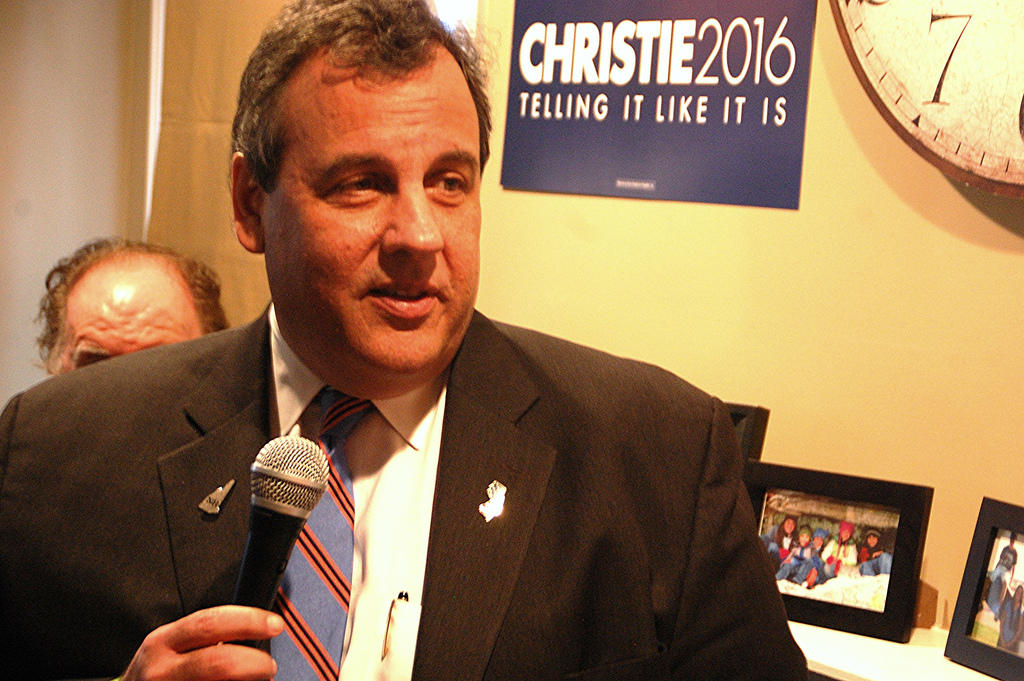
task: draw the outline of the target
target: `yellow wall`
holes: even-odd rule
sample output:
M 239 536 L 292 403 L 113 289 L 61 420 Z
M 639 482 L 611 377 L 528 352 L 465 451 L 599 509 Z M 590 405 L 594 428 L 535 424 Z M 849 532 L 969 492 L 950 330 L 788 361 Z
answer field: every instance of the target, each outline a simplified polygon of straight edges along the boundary
M 1023 420 L 1015 415 L 1024 383 L 1024 238 L 1024 204 L 959 188 L 905 146 L 874 109 L 845 56 L 827 0 L 819 0 L 812 65 L 801 205 L 799 211 L 552 195 L 503 190 L 499 184 L 513 11 L 509 0 L 490 0 L 482 15 L 497 58 L 491 76 L 495 111 L 494 159 L 485 174 L 482 284 L 478 306 L 489 315 L 665 366 L 725 400 L 763 404 L 771 409 L 764 455 L 765 461 L 933 486 L 935 493 L 921 579 L 939 591 L 938 623 L 948 626 L 982 495 L 1024 505 Z
M 499 183 L 513 11 L 511 0 L 481 0 L 481 17 L 495 56 L 491 88 L 495 108 L 494 155 L 484 178 L 483 270 L 479 306 L 487 315 L 665 366 L 725 400 L 762 404 L 772 409 L 763 459 L 771 462 L 933 486 L 935 492 L 922 578 L 939 592 L 938 623 L 948 627 L 981 498 L 986 495 L 1024 505 L 1019 447 L 1024 438 L 1024 421 L 1014 414 L 1024 377 L 1020 339 L 1024 328 L 1024 204 L 958 188 L 904 145 L 870 104 L 843 52 L 827 0 L 819 0 L 812 68 L 801 208 L 797 211 L 540 194 L 502 190 Z M 169 0 L 165 101 L 166 123 L 159 157 L 151 238 L 206 256 L 225 276 L 225 295 L 236 323 L 260 312 L 266 295 L 257 259 L 244 255 L 232 238 L 226 185 L 227 132 L 240 70 L 261 26 L 280 3 L 275 0 L 217 0 Z M 195 59 L 195 43 L 206 43 L 213 56 Z M 182 122 L 191 116 L 199 122 L 190 132 Z M 211 61 L 222 67 L 215 75 L 206 74 Z
M 144 116 L 142 146 L 138 146 L 137 106 L 147 93 L 120 88 L 130 64 L 145 73 L 145 57 L 132 50 L 124 36 L 148 33 L 145 21 L 139 25 L 137 8 L 127 0 L 79 0 L 13 1 L 0 1 L 0 130 L 3 136 L 0 158 L 0 297 L 0 398 L 1 402 L 46 377 L 34 338 L 43 328 L 36 321 L 46 275 L 55 262 L 92 238 L 129 232 L 126 224 L 141 224 L 145 176 L 134 171 L 132 152 L 144 152 Z M 129 234 L 138 238 L 141 228 Z

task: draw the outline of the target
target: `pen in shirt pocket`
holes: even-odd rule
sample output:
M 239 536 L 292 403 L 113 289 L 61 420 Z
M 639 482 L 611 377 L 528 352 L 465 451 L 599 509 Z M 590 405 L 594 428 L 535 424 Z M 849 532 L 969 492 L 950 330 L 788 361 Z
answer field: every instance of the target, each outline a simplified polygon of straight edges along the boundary
M 381 658 L 382 662 L 386 657 L 390 649 L 391 643 L 392 630 L 395 624 L 397 614 L 396 609 L 403 606 L 400 604 L 408 603 L 409 597 L 407 591 L 401 591 L 392 601 L 389 609 L 388 620 L 385 631 L 382 649 Z

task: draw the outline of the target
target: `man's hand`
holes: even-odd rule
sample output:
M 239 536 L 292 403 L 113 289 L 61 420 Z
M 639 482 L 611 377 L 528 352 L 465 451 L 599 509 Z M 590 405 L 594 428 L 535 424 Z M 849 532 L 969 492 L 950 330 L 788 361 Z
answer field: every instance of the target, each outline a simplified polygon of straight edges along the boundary
M 228 605 L 198 611 L 154 630 L 144 640 L 121 679 L 125 681 L 221 681 L 228 679 L 235 681 L 259 681 L 272 678 L 276 672 L 276 664 L 267 652 L 234 642 L 248 640 L 264 640 L 279 634 L 284 628 L 284 622 L 277 614 L 254 608 Z

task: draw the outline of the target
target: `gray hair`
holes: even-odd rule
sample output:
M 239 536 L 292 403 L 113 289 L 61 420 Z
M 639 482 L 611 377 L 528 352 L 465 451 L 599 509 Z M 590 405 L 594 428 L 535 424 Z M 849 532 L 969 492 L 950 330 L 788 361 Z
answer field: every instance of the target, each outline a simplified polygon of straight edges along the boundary
M 489 156 L 490 106 L 486 91 L 486 76 L 480 53 L 464 28 L 448 30 L 422 0 L 297 0 L 284 8 L 275 21 L 264 33 L 251 55 L 241 80 L 237 107 L 232 129 L 232 152 L 242 152 L 257 183 L 265 191 L 272 191 L 276 183 L 284 146 L 279 110 L 280 94 L 284 85 L 296 68 L 319 49 L 327 48 L 336 65 L 355 68 L 361 76 L 379 75 L 398 78 L 432 62 L 434 47 L 439 46 L 451 53 L 462 70 L 475 105 L 478 120 L 481 169 Z

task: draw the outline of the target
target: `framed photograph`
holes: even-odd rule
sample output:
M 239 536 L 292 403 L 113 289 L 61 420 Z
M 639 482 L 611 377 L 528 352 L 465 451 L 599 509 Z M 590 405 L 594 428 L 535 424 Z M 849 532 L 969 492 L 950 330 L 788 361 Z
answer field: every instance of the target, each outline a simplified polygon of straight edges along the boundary
M 745 480 L 771 566 L 791 620 L 898 642 L 908 642 L 913 628 L 921 563 L 933 491 L 930 487 L 804 469 L 748 460 L 745 469 Z
M 1018 565 L 1018 552 L 1024 552 L 1024 508 L 985 497 L 982 502 L 963 576 L 944 655 L 954 661 L 1004 681 L 1024 678 L 1024 565 Z

